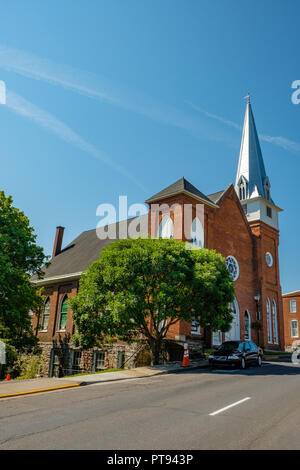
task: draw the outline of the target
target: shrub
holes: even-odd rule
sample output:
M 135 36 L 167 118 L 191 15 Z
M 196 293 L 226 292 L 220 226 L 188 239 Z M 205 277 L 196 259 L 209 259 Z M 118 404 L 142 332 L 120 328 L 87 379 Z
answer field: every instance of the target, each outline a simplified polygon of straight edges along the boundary
M 42 357 L 38 355 L 25 355 L 21 356 L 15 361 L 14 366 L 14 374 L 21 377 L 25 379 L 31 379 L 41 375 L 42 369 Z

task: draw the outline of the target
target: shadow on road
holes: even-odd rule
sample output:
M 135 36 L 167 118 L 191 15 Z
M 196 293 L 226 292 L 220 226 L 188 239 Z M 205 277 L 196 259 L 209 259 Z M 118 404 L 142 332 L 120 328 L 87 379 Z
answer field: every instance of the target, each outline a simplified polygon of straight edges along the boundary
M 231 368 L 220 368 L 196 370 L 185 372 L 191 374 L 208 373 L 213 375 L 218 374 L 231 375 L 244 375 L 248 376 L 253 375 L 259 376 L 282 375 L 300 375 L 300 364 L 294 364 L 288 359 L 286 360 L 275 361 L 269 362 L 264 362 L 262 367 L 250 366 L 244 370 Z

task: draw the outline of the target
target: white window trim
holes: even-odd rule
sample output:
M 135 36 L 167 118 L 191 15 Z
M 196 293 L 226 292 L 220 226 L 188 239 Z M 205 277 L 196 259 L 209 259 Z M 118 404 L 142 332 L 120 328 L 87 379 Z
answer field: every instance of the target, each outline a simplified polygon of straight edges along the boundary
M 62 310 L 62 305 L 66 298 L 68 301 L 68 295 L 66 294 L 64 294 L 61 300 L 59 310 L 58 327 L 56 331 L 59 332 L 66 332 L 67 328 L 66 327 L 63 329 L 60 328 L 61 318 L 61 313 L 62 315 L 61 308 Z M 69 304 L 68 307 L 69 309 Z
M 41 327 L 42 325 L 44 316 L 44 312 L 46 304 L 49 302 L 49 307 L 50 309 L 50 298 L 48 295 L 44 303 L 44 307 L 40 321 L 41 321 Z M 49 321 L 50 317 L 50 310 L 49 310 L 48 323 L 47 328 L 41 329 L 40 328 L 39 332 L 48 332 Z
M 292 338 L 299 338 L 299 331 L 298 324 L 298 320 L 290 320 L 291 337 Z M 295 322 L 297 323 L 297 335 L 293 335 L 292 332 L 293 330 L 292 323 Z
M 157 237 L 160 237 L 165 239 L 174 238 L 174 224 L 170 215 L 166 214 L 162 218 L 158 228 Z
M 245 341 L 251 341 L 252 332 L 251 329 L 251 316 L 249 311 L 248 308 L 245 312 L 244 317 L 245 320 L 245 314 L 249 315 L 248 316 L 249 322 L 249 336 L 250 337 L 246 338 L 245 333 L 245 324 L 244 327 L 244 333 Z
M 204 248 L 204 232 L 203 225 L 198 217 L 195 217 L 192 222 L 191 226 L 190 235 L 190 243 L 200 248 Z
M 221 331 L 219 330 L 217 331 L 213 331 L 212 334 L 212 346 L 218 346 L 222 344 L 223 339 L 223 335 Z M 218 334 L 218 342 L 215 342 L 214 339 Z
M 232 255 L 228 255 L 225 260 L 226 265 L 227 267 L 227 261 L 230 257 L 233 260 L 236 265 L 237 272 L 235 277 L 232 277 L 232 278 L 234 282 L 238 280 L 240 274 L 240 270 L 238 262 L 236 258 Z
M 278 324 L 277 305 L 275 299 L 273 299 L 272 306 L 272 312 L 273 328 L 274 344 L 278 345 L 279 343 Z
M 201 328 L 199 324 L 198 325 L 197 330 L 195 331 L 193 331 L 193 323 L 199 323 L 196 321 L 192 321 L 191 324 L 191 334 L 197 335 L 201 335 Z
M 290 307 L 290 313 L 297 313 L 297 309 L 296 300 L 294 299 L 290 299 L 290 303 L 289 301 Z M 291 307 L 292 302 L 294 302 L 295 306 L 295 310 L 292 310 Z
M 268 297 L 266 302 L 267 304 L 267 328 L 268 340 L 268 344 L 273 344 L 272 317 L 272 311 L 271 302 L 269 298 Z

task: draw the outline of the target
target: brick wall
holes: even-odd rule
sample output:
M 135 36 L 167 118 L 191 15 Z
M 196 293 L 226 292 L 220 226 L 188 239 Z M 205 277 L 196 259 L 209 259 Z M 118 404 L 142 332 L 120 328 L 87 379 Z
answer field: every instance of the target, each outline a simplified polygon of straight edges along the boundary
M 205 248 L 214 249 L 225 257 L 232 255 L 237 259 L 239 266 L 239 276 L 235 283 L 235 293 L 239 308 L 240 316 L 240 336 L 243 341 L 245 328 L 244 320 L 246 309 L 250 315 L 251 322 L 256 321 L 256 303 L 254 299 L 254 293 L 261 292 L 260 310 L 262 317 L 262 331 L 260 331 L 260 343 L 264 348 L 277 349 L 283 346 L 283 319 L 278 255 L 279 235 L 278 231 L 262 222 L 253 223 L 249 224 L 240 203 L 233 186 L 231 185 L 218 203 L 219 208 L 214 208 L 205 204 L 204 209 L 204 222 Z M 271 302 L 276 301 L 278 322 L 279 344 L 268 343 L 266 298 L 269 297 Z M 176 338 L 200 340 L 204 339 L 202 328 L 200 336 L 191 334 L 191 324 L 180 321 L 169 330 L 168 338 Z M 196 214 L 196 205 L 200 202 L 192 197 L 182 194 L 157 201 L 158 204 L 167 204 L 171 206 L 177 203 L 182 209 L 182 219 L 184 215 L 184 204 L 192 204 L 193 208 L 192 213 L 194 218 Z M 154 217 L 149 211 L 149 232 L 156 237 L 157 231 L 157 223 L 154 231 Z M 273 258 L 273 266 L 268 268 L 264 256 L 267 251 L 271 253 Z M 184 235 L 183 226 L 183 220 L 181 221 L 182 236 L 179 236 L 179 230 L 174 227 L 174 238 L 188 240 Z M 257 331 L 251 331 L 251 340 L 257 341 Z M 174 223 L 176 219 L 175 214 L 171 211 L 170 216 Z M 158 223 L 162 220 L 163 214 L 159 214 Z M 179 219 L 177 207 L 177 224 Z
M 284 332 L 284 344 L 286 349 L 290 349 L 290 348 L 295 340 L 299 340 L 300 338 L 292 337 L 291 330 L 291 321 L 294 320 L 298 321 L 298 336 L 300 332 L 300 291 L 296 292 L 289 293 L 283 295 L 283 310 Z M 294 300 L 296 303 L 296 312 L 291 312 L 290 303 L 291 300 Z

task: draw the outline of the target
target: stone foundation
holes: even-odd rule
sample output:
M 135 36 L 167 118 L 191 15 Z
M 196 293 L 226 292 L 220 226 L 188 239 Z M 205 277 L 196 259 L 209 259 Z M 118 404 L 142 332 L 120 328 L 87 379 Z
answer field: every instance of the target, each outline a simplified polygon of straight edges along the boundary
M 42 377 L 72 375 L 78 373 L 88 373 L 95 372 L 99 370 L 123 368 L 129 369 L 141 365 L 148 365 L 150 360 L 150 355 L 148 349 L 147 344 L 135 343 L 130 344 L 124 343 L 116 343 L 103 345 L 103 348 L 93 348 L 86 350 L 74 347 L 72 343 L 63 343 L 59 344 L 51 343 L 41 343 L 43 365 L 42 372 Z M 103 363 L 97 369 L 96 358 L 96 353 L 102 353 Z M 141 362 L 141 352 L 144 355 Z

